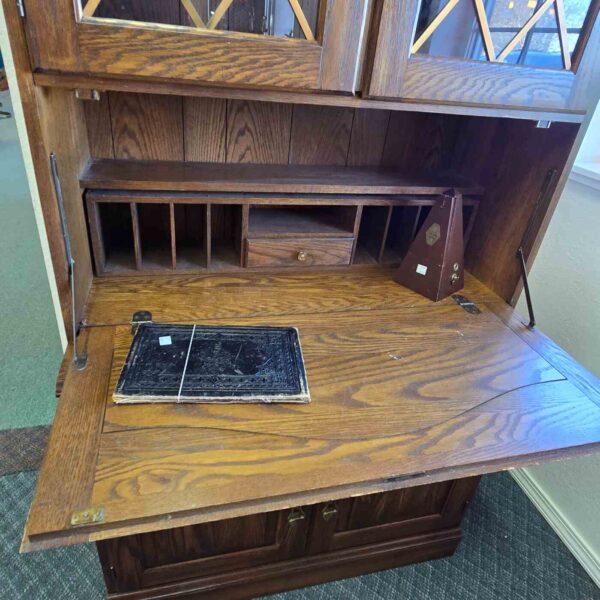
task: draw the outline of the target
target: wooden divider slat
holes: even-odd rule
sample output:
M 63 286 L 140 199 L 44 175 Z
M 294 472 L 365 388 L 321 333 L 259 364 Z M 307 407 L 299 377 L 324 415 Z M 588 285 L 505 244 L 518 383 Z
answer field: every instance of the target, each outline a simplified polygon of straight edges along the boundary
M 137 204 L 131 202 L 130 206 L 132 222 L 132 230 L 134 245 L 135 266 L 137 270 L 142 270 L 143 266 L 142 259 L 142 250 L 140 234 L 139 220 L 138 215 Z

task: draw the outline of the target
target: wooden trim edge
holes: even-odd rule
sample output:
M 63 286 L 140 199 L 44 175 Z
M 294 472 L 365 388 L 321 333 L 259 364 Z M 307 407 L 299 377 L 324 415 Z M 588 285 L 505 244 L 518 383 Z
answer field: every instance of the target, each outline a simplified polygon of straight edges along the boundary
M 115 91 L 199 97 L 250 100 L 314 105 L 380 109 L 398 111 L 524 119 L 533 121 L 544 120 L 559 122 L 582 123 L 585 117 L 584 113 L 568 111 L 545 111 L 509 108 L 497 106 L 425 103 L 424 102 L 363 98 L 356 96 L 326 93 L 316 93 L 294 92 L 246 88 L 237 88 L 205 86 L 187 82 L 165 81 L 113 77 L 43 72 L 34 73 L 34 84 L 44 87 L 60 87 L 70 89 L 94 89 L 100 91 Z

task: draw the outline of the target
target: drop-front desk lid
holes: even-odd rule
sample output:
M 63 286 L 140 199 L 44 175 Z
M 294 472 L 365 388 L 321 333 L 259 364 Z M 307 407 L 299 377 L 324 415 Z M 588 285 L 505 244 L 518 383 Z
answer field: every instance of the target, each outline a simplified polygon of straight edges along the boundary
M 594 450 L 600 441 L 600 384 L 540 332 L 529 330 L 505 303 L 469 275 L 462 293 L 481 310 L 473 315 L 450 298 L 435 304 L 394 283 L 388 271 L 349 271 L 270 274 L 233 273 L 205 276 L 110 278 L 95 281 L 86 312 L 87 327 L 80 336 L 89 360 L 85 371 L 68 370 L 26 530 L 22 548 L 29 550 L 158 530 L 500 470 Z M 287 326 L 299 329 L 312 401 L 308 404 L 250 405 L 164 404 L 116 405 L 111 398 L 132 339 L 129 321 L 135 310 L 151 310 L 155 322 Z

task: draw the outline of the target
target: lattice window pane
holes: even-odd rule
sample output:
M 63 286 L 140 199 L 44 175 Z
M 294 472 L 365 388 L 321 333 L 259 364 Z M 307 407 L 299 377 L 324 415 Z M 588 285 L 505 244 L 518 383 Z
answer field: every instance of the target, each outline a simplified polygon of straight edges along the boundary
M 572 54 L 592 0 L 422 0 L 412 49 L 412 53 L 477 60 L 487 60 L 512 64 L 523 64 L 556 69 L 570 68 Z
M 221 30 L 272 36 L 313 40 L 315 36 L 320 2 L 325 0 L 81 0 L 83 13 L 87 17 L 184 26 L 210 30 Z

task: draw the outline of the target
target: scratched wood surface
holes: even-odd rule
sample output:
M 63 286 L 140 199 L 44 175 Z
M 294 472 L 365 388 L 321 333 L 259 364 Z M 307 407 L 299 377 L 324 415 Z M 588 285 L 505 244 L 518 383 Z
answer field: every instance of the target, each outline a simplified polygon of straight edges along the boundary
M 84 493 L 76 482 L 54 479 L 53 471 L 43 469 L 44 499 L 38 494 L 27 528 L 24 548 L 30 549 L 155 530 L 409 486 L 418 482 L 450 479 L 526 464 L 542 458 L 589 452 L 600 442 L 600 406 L 593 400 L 597 385 L 591 379 L 578 376 L 582 369 L 539 337 L 528 339 L 511 318 L 512 310 L 470 275 L 463 293 L 481 307 L 481 315 L 470 315 L 448 298 L 436 305 L 394 283 L 387 271 L 367 270 L 355 274 L 346 270 L 322 273 L 238 274 L 187 277 L 109 278 L 94 283 L 86 317 L 90 343 L 107 332 L 115 333 L 109 344 L 113 365 L 96 373 L 104 383 L 104 403 L 93 407 L 99 417 L 96 450 L 79 467 L 94 482 Z M 132 338 L 127 320 L 138 309 L 150 310 L 156 322 L 257 325 L 293 325 L 299 329 L 312 401 L 308 406 L 113 405 L 111 396 Z M 49 451 L 68 460 L 78 450 L 67 411 L 61 410 L 55 424 L 56 438 Z M 104 507 L 105 523 L 71 529 L 63 516 L 81 505 L 82 493 L 88 505 Z M 62 505 L 59 519 L 52 514 L 54 497 L 65 497 L 64 486 L 77 488 L 78 505 Z M 78 378 L 67 377 L 61 403 L 81 390 Z

